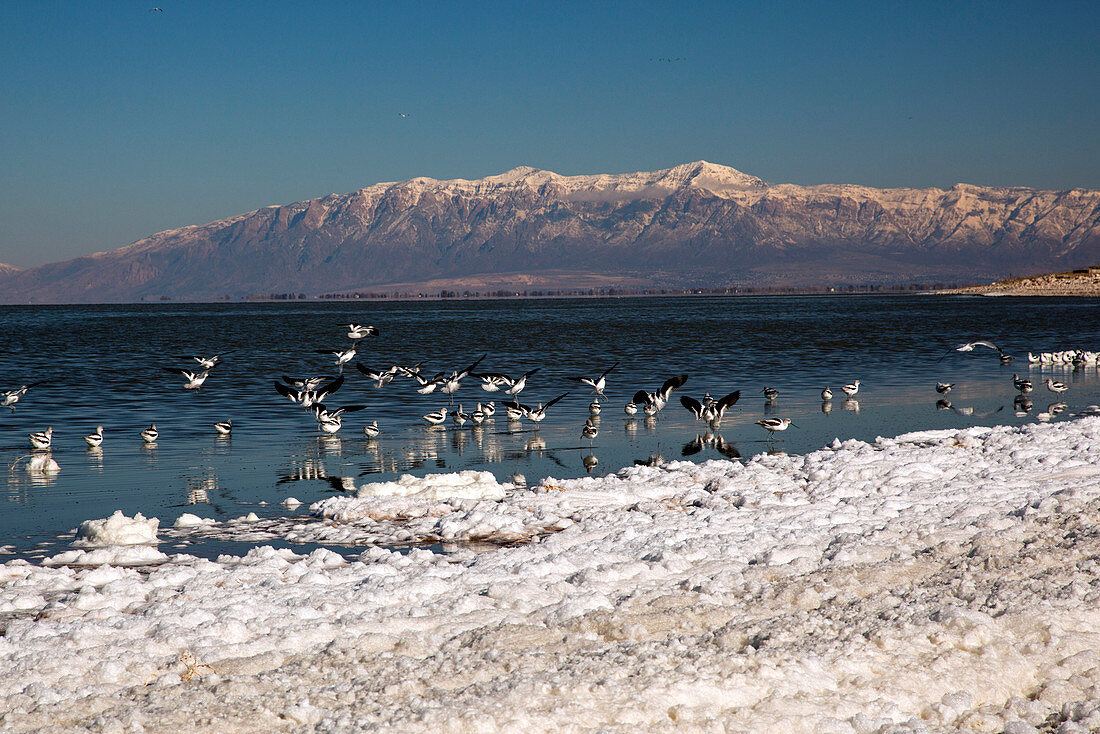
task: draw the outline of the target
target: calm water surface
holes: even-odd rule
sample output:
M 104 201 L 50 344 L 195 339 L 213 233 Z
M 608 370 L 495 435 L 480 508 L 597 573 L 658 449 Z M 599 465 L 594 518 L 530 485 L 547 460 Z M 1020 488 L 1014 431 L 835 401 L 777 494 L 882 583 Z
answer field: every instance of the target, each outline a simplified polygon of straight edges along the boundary
M 39 558 L 68 548 L 73 529 L 84 519 L 140 512 L 169 526 L 184 511 L 221 520 L 254 512 L 262 517 L 297 513 L 278 504 L 290 495 L 307 504 L 366 482 L 466 469 L 491 470 L 500 480 L 599 475 L 654 457 L 698 460 L 750 456 L 768 450 L 805 453 L 838 438 L 872 439 L 914 430 L 1032 422 L 1054 402 L 1068 404 L 1058 421 L 1100 400 L 1098 370 L 1029 369 L 1025 353 L 1075 348 L 1100 350 L 1100 303 L 1094 300 L 897 296 L 851 297 L 644 298 L 441 302 L 0 307 L 0 390 L 38 381 L 13 412 L 0 408 L 0 455 L 5 467 L 0 542 L 9 557 Z M 316 352 L 347 346 L 344 323 L 374 324 L 382 334 L 363 343 L 357 360 L 374 369 L 423 361 L 425 374 L 461 369 L 485 353 L 480 369 L 516 374 L 538 367 L 520 401 L 532 404 L 569 392 L 541 425 L 508 423 L 503 410 L 481 427 L 428 427 L 420 416 L 449 404 L 444 394 L 418 395 L 415 383 L 399 377 L 379 390 L 353 368 L 328 406 L 366 404 L 368 409 L 348 415 L 338 435 L 321 434 L 311 415 L 274 392 L 279 376 L 336 375 L 333 358 Z M 623 414 L 623 406 L 637 389 L 655 390 L 665 378 L 682 372 L 690 377 L 655 421 Z M 743 396 L 714 435 L 679 405 L 678 395 L 719 397 L 738 388 Z M 591 443 L 580 436 L 592 397 L 589 389 L 568 379 L 576 375 L 596 376 L 613 363 L 597 438 Z M 62 468 L 53 478 L 26 472 L 27 433 L 54 427 L 53 457 Z M 183 380 L 161 368 L 193 366 L 192 357 L 229 352 L 200 391 L 182 390 Z M 989 338 L 1018 359 L 1004 367 L 990 350 L 943 356 L 950 344 Z M 1036 385 L 1029 413 L 1016 416 L 1012 373 L 1029 373 Z M 466 408 L 501 397 L 468 378 L 454 398 Z M 797 425 L 771 444 L 755 421 L 768 416 L 793 418 Z M 188 552 L 205 555 L 241 549 L 217 542 L 188 546 Z M 102 423 L 106 437 L 100 450 L 88 450 L 82 438 Z M 956 382 L 948 407 L 937 405 L 936 381 Z M 1039 383 L 1049 375 L 1072 386 L 1059 399 Z M 156 444 L 143 444 L 138 431 L 155 422 L 161 434 Z M 839 386 L 859 378 L 862 388 L 854 400 L 845 400 Z M 212 425 L 227 418 L 234 420 L 232 438 L 219 438 Z M 366 439 L 361 427 L 376 419 L 383 432 L 377 439 Z M 766 384 L 781 391 L 772 405 L 760 393 Z M 837 393 L 829 404 L 818 395 L 827 384 Z

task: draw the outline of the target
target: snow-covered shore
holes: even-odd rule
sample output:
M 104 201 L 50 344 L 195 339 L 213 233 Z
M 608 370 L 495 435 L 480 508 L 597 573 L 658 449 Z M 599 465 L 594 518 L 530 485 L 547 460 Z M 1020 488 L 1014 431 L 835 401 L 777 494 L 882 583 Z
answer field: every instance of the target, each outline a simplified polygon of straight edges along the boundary
M 138 546 L 73 550 L 54 562 L 117 565 L 35 566 L 16 560 L 0 566 L 0 728 L 6 731 L 597 731 L 620 730 L 843 732 L 900 731 L 1087 731 L 1100 729 L 1100 417 L 1051 424 L 916 433 L 868 444 L 849 440 L 804 456 L 762 456 L 751 461 L 635 467 L 608 478 L 546 481 L 531 490 L 498 485 L 485 477 L 451 475 L 421 488 L 368 486 L 355 497 L 334 498 L 311 508 L 315 517 L 257 531 L 309 539 L 509 540 L 526 542 L 485 552 L 394 552 L 372 547 L 352 563 L 326 549 L 302 556 L 265 547 L 214 562 Z M 214 532 L 186 520 L 170 533 Z M 232 535 L 256 522 L 220 528 Z

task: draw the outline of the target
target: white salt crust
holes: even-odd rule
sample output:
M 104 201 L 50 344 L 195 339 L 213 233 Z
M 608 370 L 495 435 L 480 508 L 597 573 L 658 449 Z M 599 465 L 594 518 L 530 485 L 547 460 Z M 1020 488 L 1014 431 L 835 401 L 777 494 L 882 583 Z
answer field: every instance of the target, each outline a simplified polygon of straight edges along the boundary
M 455 499 L 459 475 L 417 480 L 422 491 L 381 495 L 377 485 L 314 505 L 309 518 L 180 524 L 162 534 L 258 532 L 415 541 L 446 538 L 459 550 L 449 555 L 368 548 L 353 563 L 323 548 L 305 556 L 266 547 L 212 561 L 154 551 L 143 568 L 124 568 L 125 555 L 100 566 L 62 553 L 44 567 L 17 560 L 0 565 L 0 728 L 6 731 L 663 731 L 736 732 L 1097 731 L 1100 722 L 1100 417 L 1051 424 L 915 433 L 868 443 L 847 440 L 804 456 L 760 456 L 744 464 L 716 461 L 629 468 L 612 477 L 546 481 L 529 492 L 481 478 L 486 494 Z M 483 539 L 525 541 L 478 554 L 461 543 Z

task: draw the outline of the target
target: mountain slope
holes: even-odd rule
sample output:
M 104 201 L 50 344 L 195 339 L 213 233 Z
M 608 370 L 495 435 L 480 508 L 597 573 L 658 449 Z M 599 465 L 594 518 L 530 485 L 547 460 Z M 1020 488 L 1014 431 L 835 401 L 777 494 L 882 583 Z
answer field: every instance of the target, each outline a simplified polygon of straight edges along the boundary
M 1088 190 L 1044 191 L 1022 188 L 985 188 L 960 184 L 948 189 L 877 189 L 848 185 L 773 185 L 733 169 L 700 161 L 654 172 L 570 176 L 524 167 L 475 181 L 417 178 L 402 182 L 377 184 L 351 193 L 265 208 L 212 223 L 162 232 L 116 250 L 0 276 L 0 300 L 7 302 L 136 300 L 145 297 L 197 298 L 278 292 L 317 293 L 373 289 L 388 284 L 555 271 L 559 285 L 600 274 L 655 285 L 805 285 L 851 282 L 959 281 L 996 278 L 1023 271 L 1063 269 L 1100 261 L 1100 192 Z

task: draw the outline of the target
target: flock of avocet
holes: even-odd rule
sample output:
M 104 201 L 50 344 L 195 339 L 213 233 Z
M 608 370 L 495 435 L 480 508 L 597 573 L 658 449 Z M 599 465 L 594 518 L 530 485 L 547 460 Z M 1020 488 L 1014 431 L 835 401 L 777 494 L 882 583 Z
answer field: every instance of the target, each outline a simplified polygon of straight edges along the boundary
M 399 376 L 417 383 L 416 392 L 425 395 L 438 391 L 449 396 L 450 405 L 421 416 L 428 425 L 444 424 L 449 418 L 455 426 L 478 425 L 496 414 L 495 401 L 478 402 L 474 410 L 466 413 L 461 403 L 454 409 L 454 396 L 465 378 L 480 380 L 482 391 L 509 396 L 502 404 L 510 421 L 528 420 L 538 426 L 547 416 L 547 411 L 570 393 L 563 393 L 548 401 L 530 406 L 517 399 L 539 367 L 517 376 L 476 370 L 487 355 L 483 355 L 466 368 L 427 377 L 421 374 L 422 363 L 392 366 L 384 370 L 372 369 L 357 361 L 355 367 L 379 389 Z M 377 327 L 352 324 L 343 325 L 352 345 L 334 350 L 321 350 L 317 353 L 332 356 L 339 373 L 337 377 L 282 378 L 274 383 L 276 392 L 312 413 L 320 430 L 330 434 L 340 431 L 344 415 L 367 408 L 359 403 L 331 408 L 324 403 L 345 384 L 344 367 L 357 357 L 362 340 L 379 334 Z M 655 391 L 638 390 L 623 408 L 628 417 L 641 412 L 647 417 L 655 416 L 668 404 L 672 392 L 685 384 L 689 376 L 680 374 L 667 379 Z M 715 400 L 708 392 L 699 400 L 682 395 L 680 405 L 712 429 L 719 427 L 725 414 L 741 397 L 740 389 Z M 619 365 L 617 361 L 596 377 L 574 376 L 574 381 L 591 389 L 590 415 L 581 429 L 581 436 L 591 441 L 597 437 L 608 375 Z M 1088 365 L 1100 367 L 1100 353 L 1080 350 L 1027 354 L 1030 367 L 1082 368 Z M 201 389 L 213 369 L 222 363 L 224 352 L 208 357 L 192 357 L 198 366 L 190 369 L 164 366 L 163 370 L 185 377 L 184 390 Z M 1034 388 L 1032 380 L 1013 375 L 1014 385 L 1019 392 L 1015 400 L 1017 415 L 1024 415 L 1032 408 L 1027 396 Z M 990 341 L 976 341 L 957 345 L 947 352 L 972 352 L 978 345 L 997 351 L 1002 365 L 1014 359 Z M 13 410 L 29 389 L 40 383 L 31 383 L 0 394 L 0 404 Z M 775 417 L 755 421 L 771 437 L 793 425 L 792 419 Z M 34 451 L 47 451 L 52 447 L 53 427 L 28 435 Z M 104 442 L 104 427 L 100 426 L 83 438 L 90 448 L 97 448 Z M 155 423 L 140 431 L 141 440 L 152 445 L 160 438 Z M 1045 384 L 1049 391 L 1058 395 L 1069 389 L 1067 385 L 1047 377 Z M 219 435 L 228 436 L 232 430 L 231 418 L 212 425 Z M 859 379 L 840 388 L 849 399 L 860 391 Z M 780 391 L 766 385 L 762 391 L 767 403 L 774 404 Z M 364 434 L 370 439 L 382 433 L 376 420 L 364 427 Z M 938 382 L 935 390 L 945 396 L 955 383 Z M 819 393 L 826 405 L 833 398 L 833 391 L 827 386 Z M 1055 414 L 1065 409 L 1065 404 L 1055 403 L 1047 412 Z M 939 400 L 938 407 L 955 409 L 946 399 Z

